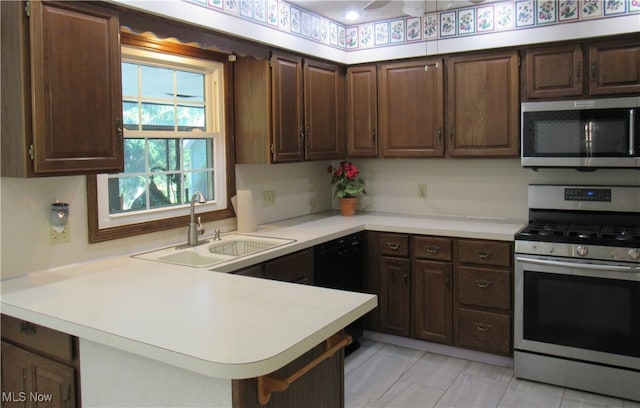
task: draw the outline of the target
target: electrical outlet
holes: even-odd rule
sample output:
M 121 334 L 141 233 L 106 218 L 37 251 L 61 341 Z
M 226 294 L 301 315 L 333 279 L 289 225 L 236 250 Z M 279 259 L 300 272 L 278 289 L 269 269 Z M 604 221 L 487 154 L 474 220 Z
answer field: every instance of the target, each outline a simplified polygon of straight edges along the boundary
M 426 199 L 427 197 L 427 188 L 426 184 L 418 184 L 417 193 L 418 198 L 422 198 Z
M 48 225 L 49 239 L 49 243 L 52 244 L 66 243 L 70 241 L 70 226 L 68 222 L 62 232 L 58 232 L 51 224 Z
M 266 191 L 262 191 L 263 199 L 263 206 L 266 207 L 274 206 L 275 204 L 275 191 L 273 190 L 264 190 Z

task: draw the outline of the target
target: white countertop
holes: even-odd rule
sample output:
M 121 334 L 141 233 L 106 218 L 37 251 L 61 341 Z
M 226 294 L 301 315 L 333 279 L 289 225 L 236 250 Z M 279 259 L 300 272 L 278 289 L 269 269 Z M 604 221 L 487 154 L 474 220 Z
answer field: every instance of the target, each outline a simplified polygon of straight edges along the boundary
M 279 369 L 374 308 L 378 302 L 376 296 L 213 272 L 203 268 L 184 267 L 121 256 L 89 263 L 77 264 L 29 274 L 23 277 L 2 281 L 2 313 L 26 320 L 109 346 L 217 378 L 235 379 L 256 377 Z M 485 239 L 512 240 L 514 233 L 523 226 L 517 223 L 461 219 L 442 219 L 381 214 L 364 214 L 348 217 L 328 213 L 308 216 L 261 226 L 251 234 L 292 239 L 296 242 L 216 267 L 217 271 L 230 271 L 302 249 L 364 229 Z

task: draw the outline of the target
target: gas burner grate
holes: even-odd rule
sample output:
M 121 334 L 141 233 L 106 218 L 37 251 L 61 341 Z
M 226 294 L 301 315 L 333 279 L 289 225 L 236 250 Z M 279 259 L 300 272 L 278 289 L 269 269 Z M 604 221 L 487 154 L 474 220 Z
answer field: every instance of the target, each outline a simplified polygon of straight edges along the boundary
M 609 225 L 603 227 L 602 232 L 602 239 L 611 239 L 619 241 L 640 241 L 640 225 Z
M 600 225 L 582 224 L 571 224 L 568 228 L 566 234 L 567 237 L 581 239 L 590 239 L 599 237 L 600 229 Z
M 522 233 L 526 235 L 551 237 L 554 236 L 564 236 L 567 229 L 567 225 L 560 223 L 541 222 L 537 222 L 529 225 Z

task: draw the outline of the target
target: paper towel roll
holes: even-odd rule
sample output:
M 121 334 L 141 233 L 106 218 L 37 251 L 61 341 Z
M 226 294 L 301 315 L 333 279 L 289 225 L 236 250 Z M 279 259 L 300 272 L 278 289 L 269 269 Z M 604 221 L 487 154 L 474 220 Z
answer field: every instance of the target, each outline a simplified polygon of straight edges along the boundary
M 253 232 L 257 230 L 257 223 L 252 194 L 252 190 L 237 190 L 237 204 L 236 202 L 237 209 L 236 213 L 237 219 L 237 228 L 238 232 L 243 233 Z

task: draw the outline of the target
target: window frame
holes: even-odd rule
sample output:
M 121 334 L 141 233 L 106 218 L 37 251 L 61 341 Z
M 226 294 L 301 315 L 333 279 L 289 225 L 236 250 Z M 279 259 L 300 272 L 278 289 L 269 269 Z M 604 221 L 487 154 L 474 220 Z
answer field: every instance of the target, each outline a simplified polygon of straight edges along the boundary
M 198 214 L 204 222 L 208 222 L 235 217 L 231 204 L 230 199 L 235 193 L 235 168 L 233 110 L 233 70 L 227 54 L 202 49 L 171 41 L 153 39 L 143 36 L 127 33 L 121 33 L 121 45 L 128 45 L 151 51 L 210 60 L 223 63 L 223 98 L 224 102 L 223 113 L 220 120 L 224 121 L 225 135 L 226 185 L 226 209 L 203 212 Z M 91 174 L 86 176 L 87 192 L 87 203 L 89 242 L 93 243 L 122 238 L 187 226 L 189 222 L 189 214 L 160 219 L 104 228 L 99 228 L 98 197 L 98 182 L 96 174 Z

